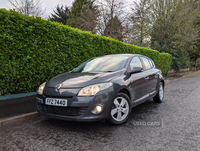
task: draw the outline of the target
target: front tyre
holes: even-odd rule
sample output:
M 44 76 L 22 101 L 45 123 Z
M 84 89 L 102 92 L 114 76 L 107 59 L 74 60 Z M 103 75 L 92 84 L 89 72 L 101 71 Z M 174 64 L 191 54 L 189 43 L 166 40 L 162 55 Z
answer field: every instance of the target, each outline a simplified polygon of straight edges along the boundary
M 128 96 L 126 94 L 122 93 L 118 93 L 115 99 L 114 99 L 110 113 L 109 123 L 110 122 L 112 124 L 117 125 L 122 124 L 126 122 L 130 114 L 131 110 L 130 100 Z
M 159 84 L 158 91 L 156 95 L 153 99 L 155 103 L 161 103 L 163 101 L 164 95 L 164 89 L 163 84 L 161 81 Z

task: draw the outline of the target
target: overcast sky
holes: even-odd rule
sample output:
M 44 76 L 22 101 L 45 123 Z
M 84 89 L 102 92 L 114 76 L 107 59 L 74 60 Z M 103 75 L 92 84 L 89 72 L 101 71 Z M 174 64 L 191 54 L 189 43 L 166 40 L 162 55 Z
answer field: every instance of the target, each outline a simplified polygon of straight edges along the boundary
M 55 5 L 56 7 L 58 3 L 61 7 L 61 5 L 71 6 L 73 1 L 75 0 L 40 0 L 40 1 L 42 4 L 45 9 L 46 7 L 45 15 L 46 17 L 49 16 L 52 11 L 53 13 L 53 9 L 55 9 Z M 13 8 L 9 2 L 7 1 L 9 0 L 0 0 L 0 8 L 12 9 Z M 11 0 L 13 1 L 15 0 Z
M 46 8 L 45 14 L 42 17 L 46 19 L 47 19 L 51 12 L 52 14 L 53 12 L 53 8 L 54 10 L 56 5 L 57 7 L 58 3 L 61 7 L 61 5 L 72 6 L 72 2 L 75 0 L 40 0 L 41 4 L 42 2 L 42 7 L 45 9 Z M 8 0 L 0 0 L 0 8 L 13 9 L 12 5 L 10 3 Z M 129 6 L 131 2 L 135 1 L 133 0 L 125 0 L 122 2 L 125 2 L 127 6 Z M 19 1 L 21 0 L 17 0 L 15 1 Z M 11 0 L 14 1 L 16 0 Z

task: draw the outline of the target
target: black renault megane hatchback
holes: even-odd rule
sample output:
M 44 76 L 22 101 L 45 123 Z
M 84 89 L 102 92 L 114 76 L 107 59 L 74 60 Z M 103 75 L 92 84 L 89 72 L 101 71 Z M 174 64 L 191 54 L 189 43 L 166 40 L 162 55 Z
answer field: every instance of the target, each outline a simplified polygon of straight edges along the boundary
M 71 71 L 56 76 L 41 85 L 40 86 L 37 95 L 37 107 L 40 114 L 48 117 L 66 120 L 83 121 L 92 121 L 106 119 L 113 124 L 121 124 L 127 121 L 133 107 L 151 99 L 158 103 L 162 102 L 164 95 L 164 80 L 161 71 L 157 69 L 153 61 L 149 58 L 145 56 L 137 54 L 116 54 L 112 55 L 109 55 L 93 58 L 83 63 L 79 66 Z

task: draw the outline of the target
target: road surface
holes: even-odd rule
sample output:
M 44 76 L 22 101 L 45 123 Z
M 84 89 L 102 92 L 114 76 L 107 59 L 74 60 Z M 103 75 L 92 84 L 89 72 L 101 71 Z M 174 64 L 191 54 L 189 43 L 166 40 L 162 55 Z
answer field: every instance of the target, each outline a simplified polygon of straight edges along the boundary
M 176 150 L 189 151 L 200 150 L 200 74 L 198 74 L 193 76 L 179 79 L 179 80 L 168 83 L 165 88 L 165 100 L 160 104 L 156 104 L 151 100 L 140 105 L 134 108 L 128 122 L 123 125 L 117 126 L 112 126 L 105 122 L 93 122 L 87 123 L 63 121 L 41 117 L 37 114 L 1 123 L 0 130 L 0 150 L 46 150 L 50 151 L 67 150 L 95 150 L 99 151 L 106 150 L 142 151 L 149 150 L 149 151 Z

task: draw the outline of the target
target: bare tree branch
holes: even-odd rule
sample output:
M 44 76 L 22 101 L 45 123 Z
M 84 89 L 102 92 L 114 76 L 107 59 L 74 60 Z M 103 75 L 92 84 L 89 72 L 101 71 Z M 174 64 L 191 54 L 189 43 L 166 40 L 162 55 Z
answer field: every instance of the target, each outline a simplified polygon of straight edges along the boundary
M 44 10 L 42 7 L 42 2 L 41 4 L 40 0 L 8 0 L 10 3 L 18 13 L 30 16 L 42 16 L 46 10 L 46 7 Z
M 97 34 L 99 34 L 117 39 L 126 40 L 124 38 L 128 37 L 127 36 L 129 31 L 128 27 L 130 27 L 130 25 L 128 25 L 128 18 L 127 5 L 126 1 L 122 0 L 100 0 L 97 2 L 99 5 L 100 13 L 101 13 L 99 17 L 97 30 Z M 116 38 L 116 35 L 118 35 L 117 37 L 121 34 L 123 38 L 121 39 L 121 38 Z M 120 32 L 117 34 L 116 31 Z

